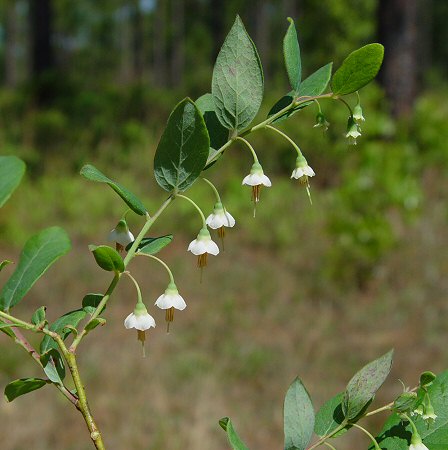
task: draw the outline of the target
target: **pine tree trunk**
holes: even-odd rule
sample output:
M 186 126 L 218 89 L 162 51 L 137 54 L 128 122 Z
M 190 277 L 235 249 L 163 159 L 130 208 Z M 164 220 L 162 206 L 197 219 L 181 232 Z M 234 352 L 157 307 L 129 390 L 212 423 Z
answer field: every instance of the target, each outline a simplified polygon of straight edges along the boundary
M 16 1 L 9 1 L 6 6 L 5 42 L 5 84 L 9 87 L 15 87 L 18 82 L 17 46 L 18 44 L 18 24 L 16 8 Z
M 379 41 L 385 46 L 385 55 L 383 65 L 379 75 L 379 79 L 385 90 L 390 102 L 392 114 L 396 117 L 409 115 L 412 111 L 414 101 L 418 92 L 419 69 L 418 56 L 418 41 L 419 37 L 417 25 L 418 15 L 418 0 L 380 0 L 378 10 L 378 33 Z

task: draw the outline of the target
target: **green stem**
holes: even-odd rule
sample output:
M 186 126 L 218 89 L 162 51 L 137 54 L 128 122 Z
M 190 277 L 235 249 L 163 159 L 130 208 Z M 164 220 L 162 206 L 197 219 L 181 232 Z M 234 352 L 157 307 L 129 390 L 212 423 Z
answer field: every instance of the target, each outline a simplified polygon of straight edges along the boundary
M 353 112 L 351 107 L 350 106 L 343 98 L 339 97 L 338 98 L 339 102 L 340 101 L 344 104 L 345 104 L 349 111 L 351 116 L 353 115 Z
M 124 272 L 132 281 L 136 288 L 137 294 L 137 303 L 143 303 L 142 298 L 141 290 L 138 283 L 132 275 L 127 271 L 125 272 Z
M 90 410 L 87 399 L 84 387 L 80 376 L 75 354 L 66 350 L 63 354 L 66 360 L 76 388 L 78 399 L 78 408 L 83 416 L 89 431 L 92 442 L 98 450 L 105 450 L 105 448 L 101 434 Z M 61 343 L 62 340 L 59 336 L 58 344 L 62 351 Z M 65 348 L 63 341 L 62 344 Z
M 413 435 L 418 435 L 419 437 L 419 434 L 415 424 L 410 418 L 407 414 L 403 414 L 403 415 L 409 422 L 411 426 L 413 433 Z
M 242 141 L 249 149 L 251 151 L 254 161 L 254 163 L 259 163 L 257 155 L 254 149 L 250 143 L 245 139 L 242 137 L 238 136 L 234 139 Z
M 140 253 L 137 255 L 142 256 L 143 256 L 151 258 L 157 261 L 162 265 L 164 266 L 168 273 L 170 278 L 170 282 L 174 284 L 174 277 L 172 273 L 172 272 L 167 264 L 159 258 L 150 254 Z
M 279 134 L 289 142 L 294 148 L 297 152 L 298 156 L 303 156 L 301 151 L 300 149 L 294 141 L 287 135 L 280 130 L 270 125 L 266 125 L 266 129 L 267 128 L 276 132 Z
M 243 137 L 255 131 L 265 128 L 266 125 L 270 124 L 290 110 L 302 104 L 313 100 L 327 98 L 331 98 L 338 99 L 338 97 L 333 97 L 333 93 L 328 93 L 315 96 L 305 96 L 299 97 L 292 102 L 284 108 L 278 112 L 272 115 L 263 121 L 256 125 L 242 132 L 240 136 Z M 233 137 L 229 140 L 213 154 L 213 156 L 208 158 L 206 165 L 208 165 L 213 162 L 217 160 L 224 150 L 228 148 L 236 139 L 236 136 L 231 136 Z
M 350 425 L 361 430 L 362 431 L 369 437 L 377 450 L 381 450 L 374 436 L 367 430 L 361 426 L 356 423 L 351 423 L 348 425 Z
M 87 333 L 86 329 L 87 325 L 98 317 L 105 307 L 120 278 L 122 274 L 116 273 L 106 292 L 95 310 L 91 316 L 90 320 L 78 334 L 73 341 L 69 349 L 70 353 L 75 353 L 77 347 L 81 341 Z
M 334 446 L 327 442 L 322 443 L 331 449 L 333 450 L 337 450 L 336 449 Z
M 186 200 L 192 204 L 198 212 L 200 214 L 202 222 L 203 222 L 203 228 L 207 228 L 205 216 L 200 208 L 193 200 L 188 197 L 181 194 L 177 194 L 176 197 L 182 198 Z
M 341 424 L 328 434 L 322 437 L 317 442 L 310 446 L 307 450 L 311 450 L 325 443 L 325 441 L 333 436 L 343 429 L 347 426 L 347 422 L 344 420 Z
M 220 195 L 218 191 L 212 182 L 207 179 L 204 177 L 202 177 L 202 180 L 208 184 L 212 189 L 215 195 L 217 202 L 221 203 L 221 200 Z
M 162 213 L 171 203 L 174 199 L 174 195 L 170 195 L 167 200 L 165 200 L 153 216 L 149 218 L 141 230 L 128 252 L 124 260 L 124 264 L 126 268 L 127 266 L 134 256 L 138 247 L 138 246 L 145 235 L 154 223 Z

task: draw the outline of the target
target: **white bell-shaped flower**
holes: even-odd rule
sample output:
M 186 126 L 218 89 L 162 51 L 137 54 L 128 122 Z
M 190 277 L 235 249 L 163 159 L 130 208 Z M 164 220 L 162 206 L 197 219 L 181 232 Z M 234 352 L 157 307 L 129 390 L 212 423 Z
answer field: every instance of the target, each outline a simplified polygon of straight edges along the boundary
M 217 245 L 211 238 L 210 233 L 207 228 L 202 228 L 197 236 L 197 238 L 190 243 L 187 250 L 194 254 L 198 256 L 198 267 L 202 268 L 207 265 L 207 255 L 210 254 L 215 256 L 219 253 L 219 249 Z
M 142 343 L 142 354 L 145 358 L 145 350 L 144 345 L 146 337 L 145 331 L 151 328 L 156 326 L 154 318 L 148 313 L 146 307 L 140 300 L 136 305 L 136 306 L 133 312 L 127 316 L 124 322 L 125 328 L 130 329 L 135 328 L 137 331 L 138 340 Z
M 151 328 L 156 326 L 154 318 L 148 313 L 144 303 L 138 302 L 133 312 L 127 316 L 124 322 L 125 328 L 130 329 L 134 328 L 138 330 L 143 332 Z
M 167 323 L 167 332 L 169 332 L 169 328 L 170 324 L 174 319 L 174 309 L 180 310 L 184 310 L 186 308 L 186 304 L 184 300 L 180 295 L 177 288 L 176 284 L 174 282 L 170 282 L 164 294 L 158 297 L 155 303 L 155 305 L 162 309 L 166 311 L 165 315 L 165 319 Z
M 350 139 L 349 140 L 349 144 L 356 145 L 356 140 L 360 135 L 361 137 L 360 129 L 359 125 L 356 122 L 353 116 L 350 116 L 348 120 L 346 138 Z
M 303 155 L 299 155 L 296 160 L 296 167 L 293 171 L 291 177 L 292 178 L 298 179 L 305 183 L 306 185 L 307 181 L 307 177 L 311 177 L 315 176 L 315 172 L 314 171 L 308 164 L 306 160 Z
M 170 308 L 174 308 L 178 310 L 183 310 L 186 308 L 186 304 L 184 300 L 178 291 L 176 284 L 172 282 L 170 282 L 167 288 L 164 293 L 156 299 L 155 305 L 161 309 L 165 310 Z
M 208 216 L 206 220 L 206 224 L 213 229 L 217 229 L 220 237 L 224 237 L 224 227 L 234 227 L 235 223 L 235 219 L 233 217 L 223 206 L 221 202 L 217 202 L 214 207 L 213 213 Z
M 366 121 L 365 120 L 365 118 L 364 118 L 362 109 L 360 104 L 359 103 L 354 107 L 353 112 L 353 117 L 356 122 Z
M 110 232 L 108 236 L 108 240 L 117 244 L 117 250 L 121 250 L 134 241 L 134 236 L 129 230 L 127 223 L 125 219 L 121 219 L 118 223 L 116 227 Z
M 251 168 L 250 174 L 245 177 L 242 182 L 243 185 L 247 185 L 252 187 L 252 200 L 258 203 L 260 194 L 261 186 L 271 187 L 272 184 L 270 180 L 264 173 L 262 167 L 258 162 L 254 162 Z

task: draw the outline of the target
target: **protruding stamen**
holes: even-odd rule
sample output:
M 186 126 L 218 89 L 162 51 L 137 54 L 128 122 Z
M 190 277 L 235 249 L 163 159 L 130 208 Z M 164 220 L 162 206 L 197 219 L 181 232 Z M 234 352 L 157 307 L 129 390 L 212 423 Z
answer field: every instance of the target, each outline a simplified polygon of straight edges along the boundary
M 165 310 L 165 319 L 167 323 L 167 334 L 169 334 L 170 328 L 170 324 L 174 319 L 174 307 L 172 307 Z
M 225 231 L 225 227 L 223 226 L 219 228 L 218 229 L 218 236 L 220 237 L 222 250 L 224 251 L 224 243 Z
M 138 336 L 138 340 L 141 342 L 142 346 L 142 357 L 144 358 L 146 357 L 145 346 L 145 340 L 146 336 L 145 335 L 145 331 L 137 330 Z

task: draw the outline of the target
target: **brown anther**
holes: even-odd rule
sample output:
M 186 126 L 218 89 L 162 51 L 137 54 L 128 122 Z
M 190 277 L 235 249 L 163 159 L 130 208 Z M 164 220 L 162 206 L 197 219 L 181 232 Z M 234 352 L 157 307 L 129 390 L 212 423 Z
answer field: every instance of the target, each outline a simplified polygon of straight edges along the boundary
M 256 203 L 259 202 L 261 187 L 263 186 L 260 184 L 258 185 L 252 186 L 252 201 Z
M 142 342 L 142 345 L 145 341 L 145 331 L 137 330 L 138 336 L 138 340 Z
M 202 268 L 206 266 L 207 264 L 207 257 L 208 253 L 206 251 L 205 253 L 198 255 L 198 259 L 197 266 L 200 268 Z
M 218 231 L 218 236 L 222 239 L 224 238 L 225 234 L 225 227 L 223 226 L 219 228 L 218 227 L 217 233 Z
M 124 250 L 124 246 L 120 244 L 117 241 L 116 243 L 116 250 L 119 252 L 123 252 Z

